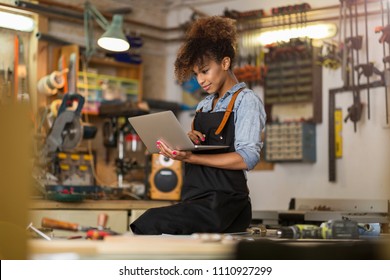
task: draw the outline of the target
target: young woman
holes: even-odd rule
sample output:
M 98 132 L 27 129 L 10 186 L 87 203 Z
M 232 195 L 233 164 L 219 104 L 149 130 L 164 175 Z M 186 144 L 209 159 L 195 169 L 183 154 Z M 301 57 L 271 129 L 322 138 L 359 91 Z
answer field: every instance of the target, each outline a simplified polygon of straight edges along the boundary
M 212 233 L 228 233 L 245 231 L 251 220 L 251 206 L 246 179 L 246 171 L 252 169 L 260 161 L 261 139 L 261 132 L 265 125 L 266 117 L 263 104 L 259 97 L 243 83 L 238 82 L 232 71 L 237 34 L 234 21 L 230 19 L 215 16 L 199 19 L 191 25 L 186 35 L 186 40 L 179 50 L 175 64 L 175 73 L 179 83 L 194 75 L 201 86 L 209 95 L 198 104 L 192 129 L 188 134 L 192 141 L 197 144 L 208 144 L 229 145 L 227 149 L 198 152 L 182 151 L 173 150 L 160 140 L 156 144 L 160 150 L 160 154 L 172 159 L 185 162 L 185 171 L 182 190 L 182 201 L 172 206 L 150 209 L 130 225 L 134 234 L 188 234 L 205 232 Z

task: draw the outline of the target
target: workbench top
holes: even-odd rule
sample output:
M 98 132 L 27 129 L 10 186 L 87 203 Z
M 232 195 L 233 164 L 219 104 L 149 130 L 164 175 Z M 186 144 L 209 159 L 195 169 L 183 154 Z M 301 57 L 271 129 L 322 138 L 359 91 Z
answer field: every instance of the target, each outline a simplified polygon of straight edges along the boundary
M 271 237 L 238 236 L 231 238 L 227 235 L 219 234 L 169 235 L 157 235 L 145 236 L 128 233 L 120 236 L 108 236 L 103 240 L 96 240 L 76 239 L 72 240 L 62 239 L 54 239 L 50 241 L 39 239 L 29 239 L 28 244 L 28 249 L 31 259 L 118 259 L 138 259 L 200 259 L 215 260 L 242 259 L 247 260 L 252 259 L 273 260 L 296 259 L 335 259 L 363 259 L 367 260 L 380 259 L 390 259 L 390 241 L 388 235 L 370 239 L 282 239 Z
M 81 202 L 60 202 L 48 200 L 40 199 L 31 200 L 29 208 L 33 210 L 41 209 L 52 210 L 56 209 L 89 210 L 131 210 L 135 209 L 140 210 L 145 210 L 151 208 L 166 206 L 174 204 L 176 202 L 168 201 L 146 200 L 85 200 Z
M 65 254 L 76 259 L 232 259 L 236 250 L 237 242 L 233 240 L 221 242 L 209 241 L 205 241 L 190 235 L 184 236 L 161 235 L 157 236 L 140 236 L 129 234 L 120 236 L 109 236 L 102 240 L 89 240 L 81 239 L 73 240 L 59 239 L 50 241 L 39 239 L 33 239 L 28 241 L 28 246 L 31 259 L 47 259 L 66 256 Z

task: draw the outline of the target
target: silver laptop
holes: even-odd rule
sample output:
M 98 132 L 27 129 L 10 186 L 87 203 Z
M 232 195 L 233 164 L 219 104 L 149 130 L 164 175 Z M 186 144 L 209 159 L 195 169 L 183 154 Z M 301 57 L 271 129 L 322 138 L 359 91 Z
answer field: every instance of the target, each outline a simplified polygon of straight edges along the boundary
M 161 140 L 171 148 L 180 151 L 186 151 L 206 150 L 227 148 L 230 146 L 220 145 L 196 145 L 192 142 L 175 116 L 172 111 L 165 111 L 161 112 L 155 113 L 140 116 L 132 117 L 128 119 L 130 123 L 138 134 L 150 153 L 158 153 L 159 150 L 156 146 L 156 141 Z

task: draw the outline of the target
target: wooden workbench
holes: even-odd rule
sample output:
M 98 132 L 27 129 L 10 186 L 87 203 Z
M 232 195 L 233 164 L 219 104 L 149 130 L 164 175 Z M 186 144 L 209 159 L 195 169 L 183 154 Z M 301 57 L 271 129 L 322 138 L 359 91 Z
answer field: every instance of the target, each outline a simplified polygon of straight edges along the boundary
M 68 240 L 56 234 L 51 242 L 41 239 L 32 239 L 28 241 L 29 256 L 36 259 L 55 258 L 60 254 L 70 254 L 63 258 L 72 257 L 78 259 L 236 259 L 355 259 L 390 259 L 390 240 L 388 235 L 377 238 L 354 240 L 286 240 L 266 237 L 244 242 L 233 240 L 222 242 L 205 241 L 189 236 L 138 236 L 131 234 L 128 230 L 129 223 L 141 213 L 150 208 L 170 205 L 176 202 L 171 201 L 121 200 L 87 200 L 80 203 L 69 203 L 41 200 L 33 200 L 30 206 L 31 211 L 38 217 L 42 217 L 42 214 L 52 214 L 58 219 L 67 220 L 65 215 L 72 214 L 70 222 L 77 222 L 81 225 L 95 225 L 98 214 L 103 211 L 109 214 L 109 226 L 112 230 L 124 233 L 119 236 L 111 236 L 102 241 L 82 239 Z M 254 218 L 270 221 L 279 220 L 281 214 L 301 215 L 303 220 L 307 211 L 293 211 L 268 211 L 260 213 L 254 213 Z M 341 213 L 316 211 L 322 220 L 324 215 L 341 215 Z
M 171 205 L 175 202 L 167 201 L 145 200 L 87 200 L 80 202 L 75 203 L 73 202 L 59 202 L 48 200 L 41 199 L 37 200 L 32 200 L 30 205 L 30 209 L 39 210 L 57 210 L 61 209 L 74 210 L 78 209 L 79 210 L 145 210 L 151 208 L 166 206 Z
M 30 258 L 41 259 L 46 259 L 59 257 L 72 256 L 77 259 L 233 259 L 237 244 L 234 240 L 226 242 L 208 242 L 192 236 L 173 236 L 169 235 L 153 236 L 141 236 L 126 234 L 122 236 L 110 236 L 105 238 L 105 240 L 55 240 L 47 241 L 42 239 L 36 240 L 29 240 L 28 245 Z
M 210 260 L 217 259 L 226 260 L 230 259 L 253 260 L 287 260 L 291 259 L 310 260 L 386 260 L 390 260 L 390 240 L 388 234 L 377 238 L 361 239 L 281 239 L 273 237 L 238 236 L 228 239 L 229 235 L 217 234 L 210 234 L 208 240 L 202 237 L 206 234 L 185 236 L 175 235 L 157 235 L 151 236 L 133 235 L 128 233 L 120 236 L 109 236 L 102 240 L 90 240 L 82 239 L 72 240 L 56 239 L 49 241 L 38 239 L 28 241 L 29 259 L 59 259 L 63 258 L 84 259 L 120 259 L 125 260 L 135 259 L 139 260 L 148 259 L 205 259 Z M 220 236 L 218 240 L 211 236 Z
M 137 218 L 148 209 L 151 208 L 166 206 L 171 205 L 176 202 L 168 201 L 144 200 L 85 200 L 81 202 L 59 202 L 48 200 L 38 199 L 40 200 L 32 200 L 29 207 L 30 220 L 36 227 L 40 227 L 42 218 L 45 217 L 64 221 L 77 223 L 81 225 L 94 226 L 97 224 L 97 218 L 99 214 L 103 212 L 109 216 L 107 227 L 109 227 L 113 230 L 122 233 L 129 231 L 129 224 Z M 68 236 L 75 233 L 71 232 L 61 231 L 55 230 L 55 235 Z
M 42 217 L 49 217 L 67 221 L 76 222 L 82 225 L 92 225 L 96 224 L 97 215 L 102 212 L 108 213 L 109 217 L 107 226 L 124 235 L 106 237 L 106 240 L 87 240 L 83 238 L 71 240 L 65 239 L 72 236 L 85 234 L 55 230 L 53 239 L 49 241 L 42 239 L 29 239 L 28 244 L 30 258 L 41 259 L 50 258 L 58 256 L 71 257 L 82 259 L 229 259 L 233 258 L 237 242 L 207 242 L 188 236 L 136 236 L 128 231 L 128 224 L 146 210 L 150 208 L 166 206 L 176 203 L 171 201 L 141 200 L 87 200 L 77 203 L 59 202 L 39 199 L 31 201 L 30 206 L 31 220 L 38 228 Z

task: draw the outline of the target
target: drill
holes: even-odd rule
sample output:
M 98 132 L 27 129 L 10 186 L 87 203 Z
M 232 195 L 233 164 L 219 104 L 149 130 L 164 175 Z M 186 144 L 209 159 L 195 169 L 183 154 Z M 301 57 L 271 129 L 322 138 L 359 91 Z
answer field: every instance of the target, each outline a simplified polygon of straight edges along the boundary
M 277 236 L 280 238 L 301 239 L 316 239 L 321 238 L 321 229 L 319 226 L 313 225 L 300 224 L 296 224 L 296 225 L 286 227 L 282 227 L 276 231 Z
M 331 221 L 324 222 L 319 226 L 307 224 L 298 224 L 291 226 L 285 227 L 281 227 L 276 233 L 279 238 L 302 239 L 355 239 L 359 238 L 358 225 L 356 221 L 348 220 L 329 220 Z

